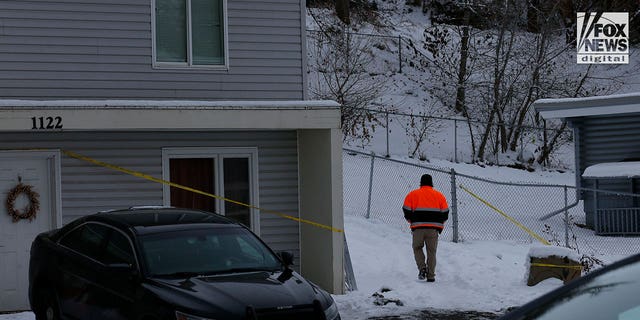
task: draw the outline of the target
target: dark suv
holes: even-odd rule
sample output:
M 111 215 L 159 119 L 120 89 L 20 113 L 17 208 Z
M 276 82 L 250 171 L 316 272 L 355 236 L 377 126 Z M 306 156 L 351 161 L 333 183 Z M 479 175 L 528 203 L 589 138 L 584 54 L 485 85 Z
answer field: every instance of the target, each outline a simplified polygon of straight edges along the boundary
M 293 259 L 290 253 L 276 254 L 246 227 L 218 215 L 206 212 L 185 209 L 145 207 L 140 208 L 98 213 L 80 218 L 59 229 L 40 234 L 32 244 L 29 271 L 29 299 L 37 319 L 133 319 L 146 320 L 159 319 L 193 320 L 222 319 L 340 319 L 336 305 L 329 294 L 290 269 Z

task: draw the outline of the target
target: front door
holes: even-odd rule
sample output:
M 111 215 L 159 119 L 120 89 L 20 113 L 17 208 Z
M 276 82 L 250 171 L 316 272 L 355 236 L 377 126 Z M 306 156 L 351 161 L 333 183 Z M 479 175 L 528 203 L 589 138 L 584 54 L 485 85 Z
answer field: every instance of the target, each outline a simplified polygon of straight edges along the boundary
M 0 311 L 30 310 L 28 299 L 28 271 L 31 243 L 37 234 L 60 226 L 60 219 L 57 204 L 57 198 L 56 182 L 60 156 L 57 151 L 0 151 L 0 276 Z M 32 221 L 25 219 L 14 221 L 8 213 L 6 204 L 10 191 L 20 183 L 30 186 L 39 202 L 39 209 Z M 23 214 L 31 202 L 25 193 L 15 195 L 14 208 Z

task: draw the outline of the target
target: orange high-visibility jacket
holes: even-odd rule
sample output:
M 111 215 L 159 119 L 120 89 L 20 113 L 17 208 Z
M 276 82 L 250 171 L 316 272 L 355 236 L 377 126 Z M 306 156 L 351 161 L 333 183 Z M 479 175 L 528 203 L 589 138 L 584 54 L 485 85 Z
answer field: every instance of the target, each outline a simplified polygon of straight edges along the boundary
M 421 186 L 420 188 L 412 191 L 405 198 L 403 206 L 404 217 L 410 224 L 410 229 L 425 228 L 431 228 L 436 229 L 441 232 L 444 227 L 444 223 L 448 218 L 449 208 L 445 196 L 440 192 L 429 186 Z

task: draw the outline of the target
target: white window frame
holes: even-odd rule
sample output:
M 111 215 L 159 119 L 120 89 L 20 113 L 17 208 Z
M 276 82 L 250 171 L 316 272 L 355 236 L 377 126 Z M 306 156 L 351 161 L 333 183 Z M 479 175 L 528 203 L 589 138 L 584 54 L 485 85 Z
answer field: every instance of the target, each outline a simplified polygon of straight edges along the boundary
M 249 204 L 259 208 L 258 161 L 258 150 L 254 147 L 180 147 L 176 148 L 162 148 L 162 168 L 163 180 L 170 181 L 170 159 L 183 158 L 210 158 L 215 159 L 215 166 L 214 170 L 216 196 L 224 196 L 224 179 L 223 162 L 224 158 L 249 158 L 249 166 L 250 198 Z M 251 230 L 258 235 L 260 234 L 260 219 L 259 210 L 250 207 L 250 212 Z M 170 186 L 163 183 L 163 205 L 170 206 Z M 218 214 L 225 215 L 224 200 L 215 198 L 215 209 Z
M 187 24 L 187 63 L 177 62 L 165 62 L 157 61 L 156 27 L 156 0 L 151 0 L 151 11 L 152 19 L 151 23 L 152 35 L 152 54 L 153 68 L 166 69 L 193 69 L 216 70 L 229 70 L 228 43 L 228 25 L 227 0 L 222 0 L 223 42 L 223 47 L 224 63 L 217 65 L 193 65 L 192 37 L 191 23 Z M 187 3 L 187 21 L 191 22 L 191 0 L 185 0 Z

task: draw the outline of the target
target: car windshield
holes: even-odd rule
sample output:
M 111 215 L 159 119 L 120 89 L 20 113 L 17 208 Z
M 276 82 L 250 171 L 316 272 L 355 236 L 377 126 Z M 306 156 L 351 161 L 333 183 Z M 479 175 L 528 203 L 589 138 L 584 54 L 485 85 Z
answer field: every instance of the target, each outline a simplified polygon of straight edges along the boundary
M 549 304 L 541 306 L 522 319 L 548 320 L 555 319 L 576 319 L 587 320 L 614 319 L 621 320 L 640 319 L 640 276 L 640 263 L 636 262 L 603 274 L 580 286 L 573 289 Z
M 195 230 L 175 231 L 147 235 L 141 238 L 142 251 L 150 276 L 188 277 L 193 276 L 218 274 L 247 271 L 275 271 L 281 269 L 281 263 L 269 249 L 250 232 L 241 228 L 208 228 Z

